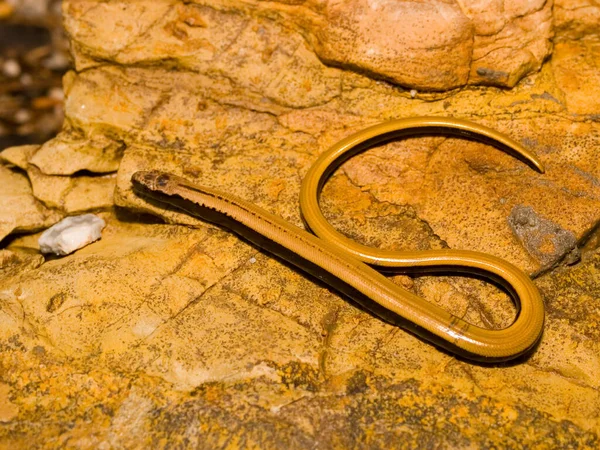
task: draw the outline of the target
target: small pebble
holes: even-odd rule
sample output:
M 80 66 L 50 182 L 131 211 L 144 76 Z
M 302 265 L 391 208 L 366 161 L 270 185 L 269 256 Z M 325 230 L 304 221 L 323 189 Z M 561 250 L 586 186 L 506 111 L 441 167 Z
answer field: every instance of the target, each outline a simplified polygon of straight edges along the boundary
M 106 225 L 104 220 L 93 214 L 84 214 L 84 215 L 68 217 L 62 220 L 45 231 L 40 237 L 38 242 L 42 253 L 53 253 L 59 255 L 67 255 L 101 238 L 101 231 Z
M 33 77 L 29 74 L 27 72 L 20 77 L 20 81 L 22 85 L 27 86 L 31 85 L 33 81 Z
M 25 109 L 20 109 L 15 113 L 14 118 L 15 122 L 22 124 L 26 123 L 31 120 L 32 116 L 31 112 Z
M 13 59 L 8 59 L 3 63 L 2 67 L 2 71 L 4 75 L 10 78 L 14 78 L 18 77 L 21 73 L 21 67 L 17 61 Z
M 64 100 L 64 92 L 62 88 L 56 87 L 52 87 L 48 92 L 48 97 L 52 98 L 56 100 Z
M 417 91 L 414 89 L 410 90 L 410 92 L 411 98 L 415 98 L 417 94 Z
M 70 61 L 67 56 L 59 52 L 55 51 L 42 63 L 47 68 L 51 70 L 55 70 L 59 71 L 66 70 L 70 65 Z

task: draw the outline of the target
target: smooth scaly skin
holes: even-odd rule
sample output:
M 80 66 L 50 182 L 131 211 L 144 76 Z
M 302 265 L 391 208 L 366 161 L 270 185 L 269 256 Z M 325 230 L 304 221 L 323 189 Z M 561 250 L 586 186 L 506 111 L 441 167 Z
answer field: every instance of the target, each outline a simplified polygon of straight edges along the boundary
M 310 169 L 302 184 L 300 203 L 306 221 L 317 237 L 246 201 L 210 188 L 197 186 L 178 176 L 157 171 L 135 173 L 132 178 L 136 190 L 159 201 L 172 203 L 194 216 L 204 217 L 207 208 L 239 223 L 287 249 L 302 259 L 310 262 L 352 287 L 386 309 L 418 326 L 410 329 L 419 335 L 463 356 L 474 360 L 495 361 L 512 359 L 526 352 L 534 346 L 541 335 L 544 319 L 544 306 L 538 291 L 526 274 L 508 262 L 487 254 L 470 251 L 448 250 L 412 251 L 394 252 L 370 248 L 349 240 L 328 224 L 319 209 L 318 196 L 324 181 L 338 163 L 364 145 L 370 146 L 395 137 L 443 130 L 445 134 L 471 135 L 479 139 L 484 138 L 511 149 L 543 173 L 543 166 L 533 154 L 511 139 L 491 129 L 458 119 L 420 117 L 382 123 L 363 130 L 339 142 L 322 155 Z M 401 288 L 362 261 L 381 266 L 411 268 L 443 266 L 446 271 L 451 268 L 459 272 L 488 272 L 488 277 L 498 280 L 513 292 L 520 308 L 516 320 L 507 328 L 500 330 L 490 330 L 471 325 L 441 308 Z

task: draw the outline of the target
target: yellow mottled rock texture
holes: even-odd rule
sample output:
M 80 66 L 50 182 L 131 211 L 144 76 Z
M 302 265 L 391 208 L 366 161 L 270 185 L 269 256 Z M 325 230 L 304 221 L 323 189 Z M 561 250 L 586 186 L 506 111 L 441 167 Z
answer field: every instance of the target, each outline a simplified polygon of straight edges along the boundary
M 4 161 L 13 167 L 14 176 L 7 183 L 10 187 L 15 183 L 22 170 L 27 173 L 29 183 L 22 181 L 23 189 L 30 191 L 35 201 L 42 203 L 44 207 L 54 209 L 42 226 L 33 227 L 33 229 L 46 227 L 59 220 L 64 213 L 71 215 L 86 211 L 92 211 L 110 208 L 113 204 L 113 195 L 116 178 L 114 174 L 75 175 L 71 176 L 55 175 L 48 175 L 32 162 L 44 147 L 32 145 L 6 148 L 0 155 L 0 161 Z M 21 218 L 14 212 L 20 208 L 19 202 L 10 201 L 9 209 L 5 209 L 5 214 L 14 218 L 17 222 L 31 220 L 30 211 L 20 211 Z M 77 158 L 78 148 L 74 145 L 73 154 L 65 157 Z M 11 231 L 20 231 L 20 225 Z M 55 160 L 59 161 L 63 158 L 55 156 Z
M 469 84 L 487 84 L 512 87 L 524 76 L 538 69 L 551 50 L 552 24 L 552 2 L 544 0 L 522 1 L 387 1 L 353 0 L 344 2 L 325 0 L 263 2 L 224 0 L 182 2 L 175 0 L 112 1 L 107 3 L 90 0 L 67 1 L 67 29 L 73 38 L 78 68 L 94 66 L 100 58 L 108 58 L 123 65 L 134 62 L 171 61 L 179 67 L 194 71 L 217 70 L 244 78 L 247 84 L 277 84 L 294 75 L 271 69 L 283 66 L 293 70 L 293 64 L 310 65 L 309 52 L 332 65 L 352 69 L 408 87 L 427 90 L 445 90 Z M 253 71 L 262 72 L 262 79 L 253 79 Z
M 597 0 L 554 0 L 554 22 L 556 30 L 556 34 L 559 39 L 586 39 L 590 36 L 598 36 L 600 33 L 600 28 L 598 25 L 600 22 L 600 5 Z
M 58 221 L 61 217 L 60 213 L 44 207 L 33 195 L 30 184 L 26 176 L 19 172 L 8 167 L 0 165 L 0 184 L 3 188 L 0 198 L 0 239 L 3 239 L 10 234 L 19 232 L 36 231 L 47 227 Z
M 184 1 L 66 0 L 63 7 L 77 68 L 65 77 L 67 119 L 61 135 L 41 146 L 14 147 L 1 152 L 0 182 L 0 392 L 0 447 L 5 448 L 496 448 L 598 448 L 600 391 L 600 237 L 599 95 L 600 39 L 594 26 L 597 6 L 593 1 L 421 1 Z M 389 249 L 472 249 L 505 258 L 533 276 L 547 307 L 544 335 L 534 352 L 508 364 L 482 365 L 457 358 L 370 314 L 326 286 L 223 229 L 141 199 L 131 189 L 131 175 L 138 170 L 159 169 L 235 194 L 303 227 L 297 200 L 301 181 L 313 161 L 332 144 L 358 130 L 384 120 L 425 115 L 461 117 L 501 130 L 539 155 L 547 169 L 542 175 L 508 154 L 483 143 L 437 134 L 397 140 L 368 150 L 345 162 L 325 184 L 320 204 L 334 227 L 360 242 Z M 490 282 L 450 273 L 441 275 L 395 275 L 393 281 L 478 326 L 498 329 L 510 324 L 517 311 L 509 296 Z M 42 258 L 35 234 L 64 216 L 94 210 L 107 222 L 102 239 L 64 258 Z

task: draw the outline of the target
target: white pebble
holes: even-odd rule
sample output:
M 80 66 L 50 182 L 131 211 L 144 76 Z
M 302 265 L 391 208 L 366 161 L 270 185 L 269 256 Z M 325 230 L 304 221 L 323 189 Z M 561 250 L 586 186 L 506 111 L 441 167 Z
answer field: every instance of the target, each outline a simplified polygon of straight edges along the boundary
M 14 78 L 18 77 L 21 73 L 21 68 L 19 64 L 16 60 L 12 59 L 8 59 L 3 63 L 2 67 L 2 71 L 6 77 Z
M 417 91 L 415 89 L 411 89 L 413 90 L 410 90 L 410 94 L 411 98 L 415 98 L 417 94 Z
M 22 124 L 27 122 L 31 120 L 32 116 L 31 112 L 25 109 L 19 109 L 15 114 L 14 119 L 16 123 Z
M 57 52 L 53 52 L 42 64 L 47 68 L 53 70 L 64 70 L 68 68 L 70 64 L 69 60 L 66 56 L 61 53 Z
M 64 92 L 62 88 L 54 87 L 48 91 L 48 96 L 53 99 L 58 100 L 64 100 Z
M 101 238 L 101 232 L 106 224 L 104 220 L 93 214 L 84 214 L 84 215 L 68 217 L 59 222 L 48 229 L 41 235 L 38 242 L 42 253 L 53 253 L 59 255 L 67 255 Z

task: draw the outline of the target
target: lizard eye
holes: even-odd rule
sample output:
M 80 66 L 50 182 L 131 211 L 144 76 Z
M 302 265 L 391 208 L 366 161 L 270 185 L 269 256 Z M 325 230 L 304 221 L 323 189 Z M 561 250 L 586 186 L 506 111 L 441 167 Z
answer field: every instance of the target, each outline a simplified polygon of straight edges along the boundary
M 167 174 L 162 174 L 164 175 L 160 175 L 157 179 L 156 182 L 159 187 L 163 187 L 167 185 L 168 181 L 169 178 Z

